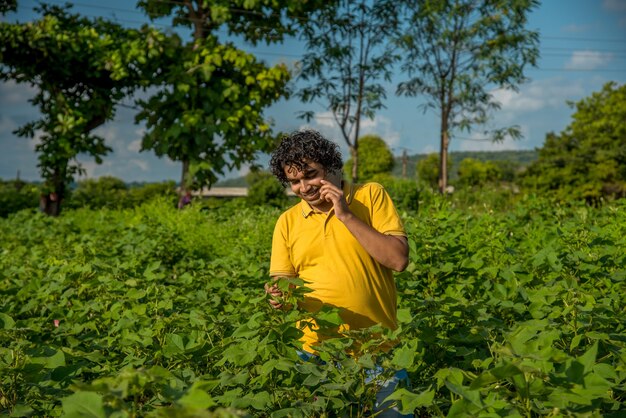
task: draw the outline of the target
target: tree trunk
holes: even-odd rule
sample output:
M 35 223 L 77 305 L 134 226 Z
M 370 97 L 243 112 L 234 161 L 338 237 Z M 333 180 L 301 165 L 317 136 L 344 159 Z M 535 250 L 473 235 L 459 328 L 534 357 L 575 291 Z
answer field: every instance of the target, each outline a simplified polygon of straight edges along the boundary
M 449 142 L 448 133 L 448 128 L 447 119 L 442 115 L 441 130 L 440 159 L 439 182 L 439 190 L 441 194 L 445 194 L 447 187 L 448 174 L 447 169 L 448 147 Z
M 190 162 L 188 158 L 186 158 L 182 160 L 181 180 L 180 183 L 180 196 L 183 196 L 187 190 L 189 186 L 189 170 Z
M 62 179 L 64 177 L 55 173 L 52 180 L 52 187 L 53 191 L 47 194 L 40 197 L 40 210 L 44 213 L 50 216 L 59 216 L 61 211 L 61 202 L 65 195 L 65 185 Z
M 408 161 L 407 150 L 405 149 L 403 150 L 402 159 L 402 178 L 407 178 L 407 169 Z
M 354 146 L 350 148 L 350 149 L 352 161 L 353 162 L 351 175 L 352 183 L 356 183 L 358 180 L 358 174 L 357 176 L 358 169 L 358 151 L 356 147 L 357 146 Z

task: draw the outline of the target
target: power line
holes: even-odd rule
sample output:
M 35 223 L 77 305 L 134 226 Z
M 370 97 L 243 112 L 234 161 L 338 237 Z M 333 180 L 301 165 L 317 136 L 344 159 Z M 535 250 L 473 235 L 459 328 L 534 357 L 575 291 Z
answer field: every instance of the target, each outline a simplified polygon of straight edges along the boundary
M 573 52 L 582 51 L 586 52 L 589 50 L 586 48 L 571 48 L 555 47 L 544 46 L 540 47 L 541 50 L 554 51 L 558 51 Z M 601 49 L 595 48 L 591 51 L 596 52 L 602 52 L 617 53 L 621 54 L 622 53 L 626 53 L 626 48 L 625 50 L 605 49 Z
M 626 38 L 600 38 L 578 37 L 552 36 L 548 36 L 540 35 L 542 40 L 551 40 L 591 42 L 605 42 L 626 43 Z M 76 6 L 106 10 L 146 15 L 146 13 L 136 8 L 134 9 L 121 8 L 108 6 L 103 6 L 99 4 L 92 4 L 80 2 L 70 2 L 71 5 Z M 262 17 L 266 17 L 266 15 L 255 10 L 249 10 L 237 8 L 228 8 L 229 11 L 244 14 L 256 15 Z M 182 6 L 181 2 L 170 0 L 152 0 L 161 3 Z M 311 21 L 310 17 L 298 16 L 292 16 L 293 19 L 304 21 Z M 47 3 L 68 4 L 66 0 L 46 0 Z M 179 16 L 178 20 L 186 20 L 190 22 L 194 22 L 194 19 Z M 258 25 L 253 27 L 261 29 L 272 29 L 271 27 Z M 42 4 L 41 1 L 35 0 L 36 3 Z M 170 29 L 174 26 L 168 26 Z
M 542 58 L 559 57 L 572 56 L 568 54 L 560 54 L 553 52 L 545 52 L 541 54 L 541 50 L 578 52 L 577 57 L 594 57 L 597 55 L 592 52 L 604 52 L 620 55 L 610 57 L 616 59 L 621 59 L 625 58 L 620 54 L 625 54 L 626 51 L 619 50 L 619 51 L 606 49 L 590 51 L 586 53 L 578 48 L 572 48 L 542 47 L 540 52 Z M 544 68 L 537 67 L 528 69 L 529 71 L 570 72 L 595 72 L 599 73 L 614 72 L 626 72 L 624 69 L 598 68 L 590 69 L 592 68 Z M 626 39 L 599 38 L 563 37 L 557 36 L 542 36 L 542 39 L 553 40 L 604 42 L 626 42 Z M 73 2 L 73 6 L 85 7 L 103 10 L 115 11 L 145 15 L 141 10 L 121 8 L 91 4 L 80 2 Z M 175 26 L 156 22 L 152 20 L 147 21 L 120 18 L 113 13 L 110 18 L 118 23 L 125 22 L 125 23 L 143 25 L 149 23 L 155 26 L 167 29 L 175 30 Z M 254 55 L 267 56 L 276 56 L 296 58 L 301 58 L 303 54 L 281 53 L 262 51 L 253 51 Z M 242 9 L 230 8 L 229 10 L 241 13 L 248 13 L 262 15 L 262 13 Z M 155 0 L 163 3 L 180 5 L 179 2 L 168 0 Z M 50 3 L 66 4 L 64 0 L 46 0 Z M 85 17 L 100 18 L 106 17 L 99 15 L 87 15 Z M 250 26 L 262 29 L 273 29 L 265 26 L 255 26 Z M 227 29 L 218 29 L 215 32 L 227 33 Z M 184 20 L 192 21 L 192 19 L 181 18 Z M 38 0 L 37 3 L 42 4 Z
M 607 42 L 626 43 L 626 39 L 622 38 L 589 38 L 569 37 L 547 36 L 541 36 L 541 39 L 552 40 L 580 41 L 587 42 Z
M 112 18 L 117 22 L 123 22 L 139 24 L 146 24 L 150 23 L 155 25 L 174 30 L 176 27 L 172 25 L 160 24 L 155 24 L 153 18 L 152 20 L 146 12 L 136 9 L 125 9 L 107 6 L 98 5 L 75 2 L 71 2 L 70 5 L 75 6 L 112 11 L 113 13 L 109 16 L 105 16 L 98 14 L 90 14 L 82 13 L 83 16 L 93 18 L 97 18 L 108 17 Z M 142 15 L 146 17 L 146 21 L 139 21 L 127 19 L 120 19 L 115 14 L 116 11 L 127 13 L 134 13 Z M 249 10 L 233 8 L 228 8 L 229 11 L 244 14 L 253 14 L 263 17 L 267 17 L 260 12 Z M 191 23 L 195 23 L 199 20 L 184 16 L 175 19 Z M 63 0 L 62 0 L 46 0 L 46 3 L 53 3 L 61 5 L 65 5 L 69 3 Z M 272 27 L 260 25 L 250 25 L 251 28 L 271 30 L 276 29 Z M 181 6 L 181 2 L 163 0 L 154 0 L 159 2 L 177 5 Z M 36 3 L 43 4 L 41 1 L 36 0 Z M 160 19 L 167 19 L 167 17 L 161 17 Z M 294 17 L 295 20 L 300 18 Z
M 530 67 L 527 71 L 546 71 L 557 72 L 555 71 L 562 72 L 599 72 L 597 73 L 606 72 L 613 72 L 622 73 L 626 75 L 626 69 L 605 69 L 599 68 L 593 69 L 561 68 L 541 68 L 537 67 L 537 68 Z

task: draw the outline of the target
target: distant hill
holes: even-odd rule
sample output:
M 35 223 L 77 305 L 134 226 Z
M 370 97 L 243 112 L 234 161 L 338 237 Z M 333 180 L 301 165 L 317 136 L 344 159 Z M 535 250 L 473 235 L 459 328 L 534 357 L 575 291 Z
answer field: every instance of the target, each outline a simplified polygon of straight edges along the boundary
M 449 174 L 451 179 L 457 178 L 458 169 L 460 162 L 467 158 L 470 158 L 481 161 L 491 161 L 497 164 L 506 163 L 516 168 L 521 169 L 538 159 L 538 152 L 535 150 L 507 150 L 505 151 L 472 151 L 450 152 L 450 157 L 452 166 Z M 427 157 L 428 154 L 416 154 L 418 155 L 407 156 L 406 168 L 407 178 L 414 178 L 416 174 L 416 166 L 418 161 Z M 392 175 L 402 177 L 403 166 L 402 157 L 396 157 Z
M 248 187 L 248 185 L 245 176 L 241 176 L 243 177 L 232 178 L 218 181 L 215 185 L 215 187 Z
M 459 165 L 461 161 L 467 158 L 472 158 L 481 161 L 492 161 L 496 163 L 506 163 L 509 168 L 514 168 L 521 169 L 538 159 L 538 154 L 536 150 L 507 150 L 505 151 L 474 151 L 452 152 L 450 154 L 452 165 L 449 175 L 452 180 L 456 179 Z M 428 154 L 407 155 L 407 167 L 406 169 L 408 178 L 415 178 L 416 174 L 416 166 L 418 161 L 427 157 Z M 221 180 L 215 184 L 215 187 L 248 187 L 245 177 L 238 177 L 229 179 Z M 394 168 L 392 174 L 398 177 L 402 177 L 402 157 L 396 157 Z

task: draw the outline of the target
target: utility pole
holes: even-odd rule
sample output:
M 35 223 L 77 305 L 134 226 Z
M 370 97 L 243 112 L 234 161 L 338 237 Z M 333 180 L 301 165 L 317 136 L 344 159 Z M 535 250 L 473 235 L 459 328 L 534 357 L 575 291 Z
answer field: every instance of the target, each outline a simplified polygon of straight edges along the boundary
M 407 151 L 406 149 L 403 149 L 402 160 L 402 176 L 403 178 L 407 178 L 407 166 L 408 162 Z

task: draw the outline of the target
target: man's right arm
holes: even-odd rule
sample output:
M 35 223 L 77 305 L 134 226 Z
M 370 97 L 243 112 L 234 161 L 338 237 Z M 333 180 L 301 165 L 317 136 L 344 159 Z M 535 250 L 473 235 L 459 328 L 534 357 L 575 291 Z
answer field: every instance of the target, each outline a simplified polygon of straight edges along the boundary
M 278 286 L 276 282 L 278 279 L 286 277 L 296 277 L 295 269 L 291 260 L 287 243 L 286 220 L 284 215 L 278 219 L 274 229 L 272 241 L 272 248 L 270 262 L 270 272 L 271 282 L 265 284 L 265 291 L 270 297 L 269 303 L 276 309 L 281 308 L 284 304 L 279 300 L 283 298 L 283 293 Z

